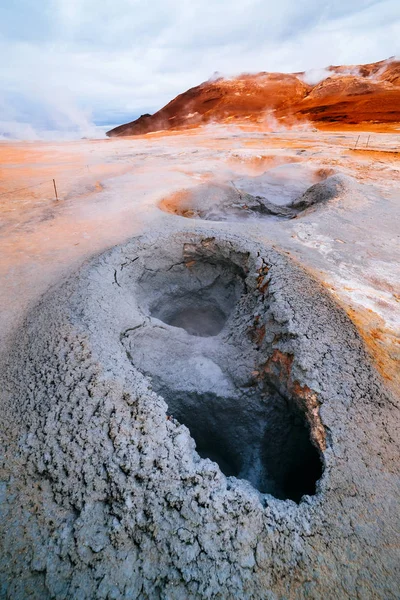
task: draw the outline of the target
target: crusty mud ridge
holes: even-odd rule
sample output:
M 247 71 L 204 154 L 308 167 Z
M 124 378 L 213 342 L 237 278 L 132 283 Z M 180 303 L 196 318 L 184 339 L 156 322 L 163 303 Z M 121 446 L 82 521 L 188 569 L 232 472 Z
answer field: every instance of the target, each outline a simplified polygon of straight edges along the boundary
M 303 193 L 294 195 L 294 199 L 278 204 L 264 195 L 256 195 L 246 190 L 246 180 L 242 178 L 243 183 L 240 190 L 232 181 L 233 185 L 208 183 L 189 190 L 183 190 L 164 199 L 159 204 L 159 208 L 167 212 L 194 219 L 202 219 L 212 221 L 242 221 L 254 218 L 273 218 L 290 219 L 297 218 L 314 210 L 319 210 L 332 200 L 352 191 L 355 187 L 354 183 L 351 178 L 340 175 L 332 175 L 306 188 Z M 259 176 L 252 183 L 255 189 L 258 183 L 262 191 L 262 181 L 265 177 Z
M 86 263 L 76 275 L 47 294 L 27 318 L 1 360 L 1 433 L 2 437 L 0 551 L 1 597 L 9 599 L 198 599 L 397 598 L 398 590 L 396 528 L 398 490 L 395 403 L 374 369 L 352 322 L 314 279 L 279 251 L 224 232 L 198 230 L 168 234 L 157 232 L 129 241 Z

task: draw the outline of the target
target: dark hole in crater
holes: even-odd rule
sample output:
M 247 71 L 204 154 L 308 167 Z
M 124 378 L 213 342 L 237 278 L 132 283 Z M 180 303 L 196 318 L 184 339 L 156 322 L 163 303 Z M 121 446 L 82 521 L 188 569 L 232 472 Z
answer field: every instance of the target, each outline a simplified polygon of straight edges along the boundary
M 280 499 L 290 499 L 298 503 L 303 495 L 314 495 L 316 491 L 316 483 L 324 471 L 319 451 L 311 442 L 309 429 L 304 417 L 292 401 L 271 390 L 264 396 L 248 393 L 236 398 L 221 397 L 211 393 L 181 392 L 169 389 L 160 381 L 153 380 L 154 388 L 167 402 L 170 413 L 180 422 L 186 425 L 196 443 L 196 450 L 202 458 L 208 458 L 217 463 L 224 474 L 247 480 L 262 493 L 268 493 Z
M 202 306 L 189 306 L 174 313 L 164 320 L 171 326 L 183 328 L 191 335 L 203 337 L 208 337 L 217 335 L 224 327 L 226 320 L 226 315 L 217 306 L 210 304 L 206 304 Z

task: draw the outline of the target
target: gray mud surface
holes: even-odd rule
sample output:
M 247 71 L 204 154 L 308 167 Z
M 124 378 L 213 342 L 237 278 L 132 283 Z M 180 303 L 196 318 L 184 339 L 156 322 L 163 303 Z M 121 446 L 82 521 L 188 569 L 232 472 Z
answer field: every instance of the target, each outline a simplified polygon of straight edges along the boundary
M 269 245 L 210 229 L 170 234 L 152 233 L 116 247 L 83 265 L 78 273 L 46 294 L 19 329 L 1 361 L 1 431 L 2 447 L 0 501 L 0 595 L 8 599 L 178 599 L 199 598 L 282 599 L 397 598 L 399 589 L 396 509 L 398 496 L 396 405 L 377 374 L 351 321 L 323 287 L 292 260 Z
M 271 177 L 268 171 L 266 175 L 249 178 L 243 178 L 227 183 L 207 183 L 182 193 L 178 202 L 163 200 L 159 205 L 163 210 L 189 218 L 216 221 L 238 221 L 259 218 L 272 217 L 286 219 L 294 219 L 313 210 L 322 210 L 328 202 L 343 196 L 350 192 L 352 188 L 356 188 L 356 184 L 352 178 L 341 174 L 334 174 L 327 177 L 310 185 L 303 180 L 294 184 L 275 183 L 274 186 L 265 183 L 266 176 Z

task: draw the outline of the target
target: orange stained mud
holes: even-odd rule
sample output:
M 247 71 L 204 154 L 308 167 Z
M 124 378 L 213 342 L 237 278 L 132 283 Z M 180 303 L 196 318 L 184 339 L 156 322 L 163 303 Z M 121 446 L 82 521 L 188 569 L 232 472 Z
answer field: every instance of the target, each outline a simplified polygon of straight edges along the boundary
M 87 258 L 150 228 L 163 228 L 173 223 L 190 229 L 194 222 L 174 215 L 187 190 L 207 181 L 228 182 L 240 176 L 256 177 L 270 169 L 293 164 L 315 168 L 316 180 L 337 172 L 350 175 L 362 183 L 379 186 L 383 200 L 400 187 L 400 170 L 395 149 L 400 146 L 400 136 L 396 134 L 354 133 L 347 131 L 323 132 L 308 128 L 271 132 L 247 123 L 242 127 L 213 126 L 199 127 L 183 132 L 172 131 L 125 138 L 57 143 L 24 143 L 0 142 L 0 338 L 4 339 L 21 320 L 26 312 L 49 287 L 76 268 Z M 372 311 L 350 298 L 339 277 L 331 273 L 328 262 L 324 273 L 313 265 L 321 250 L 294 232 L 285 239 L 278 231 L 274 238 L 272 230 L 270 241 L 285 251 L 292 251 L 291 240 L 296 242 L 296 259 L 307 267 L 315 270 L 341 302 L 360 331 L 382 374 L 392 386 L 400 386 L 397 363 L 399 356 L 399 333 L 390 323 L 392 307 L 375 304 Z M 386 295 L 396 294 L 392 279 L 369 267 L 351 285 L 369 285 Z M 383 230 L 380 240 L 370 240 L 375 260 L 392 240 L 387 240 Z M 330 243 L 345 247 L 347 242 L 343 231 L 337 231 Z M 358 144 L 370 144 L 367 151 L 352 151 L 359 135 Z M 394 266 L 399 258 L 393 245 L 392 259 Z M 349 222 L 350 231 L 357 231 L 357 222 Z M 159 210 L 159 203 L 169 209 L 169 214 Z M 263 238 L 270 239 L 268 226 L 263 233 Z M 53 178 L 57 184 L 58 201 L 55 196 Z M 299 226 L 306 222 L 298 219 Z
M 397 334 L 387 327 L 384 320 L 373 311 L 369 309 L 356 308 L 346 307 L 349 316 L 359 331 L 378 369 L 388 385 L 398 394 L 400 390 L 400 372 L 399 368 L 400 360 L 400 340 Z

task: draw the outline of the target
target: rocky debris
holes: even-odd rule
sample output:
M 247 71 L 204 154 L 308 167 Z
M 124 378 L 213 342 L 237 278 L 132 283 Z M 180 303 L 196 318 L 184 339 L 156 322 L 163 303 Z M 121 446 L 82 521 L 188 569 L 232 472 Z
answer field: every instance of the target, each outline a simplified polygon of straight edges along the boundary
M 269 246 L 210 229 L 170 234 L 155 232 L 115 248 L 86 263 L 76 275 L 51 291 L 30 314 L 1 358 L 1 457 L 0 595 L 7 599 L 139 599 L 236 598 L 244 599 L 323 598 L 395 599 L 398 594 L 398 452 L 395 402 L 380 380 L 351 321 L 323 287 L 287 257 Z
M 292 218 L 294 214 L 290 207 L 277 205 L 266 198 L 262 196 L 252 196 L 244 192 L 243 195 L 244 202 L 240 206 L 234 205 L 234 208 L 240 208 L 248 214 L 258 214 L 264 216 L 274 216 L 286 218 Z

